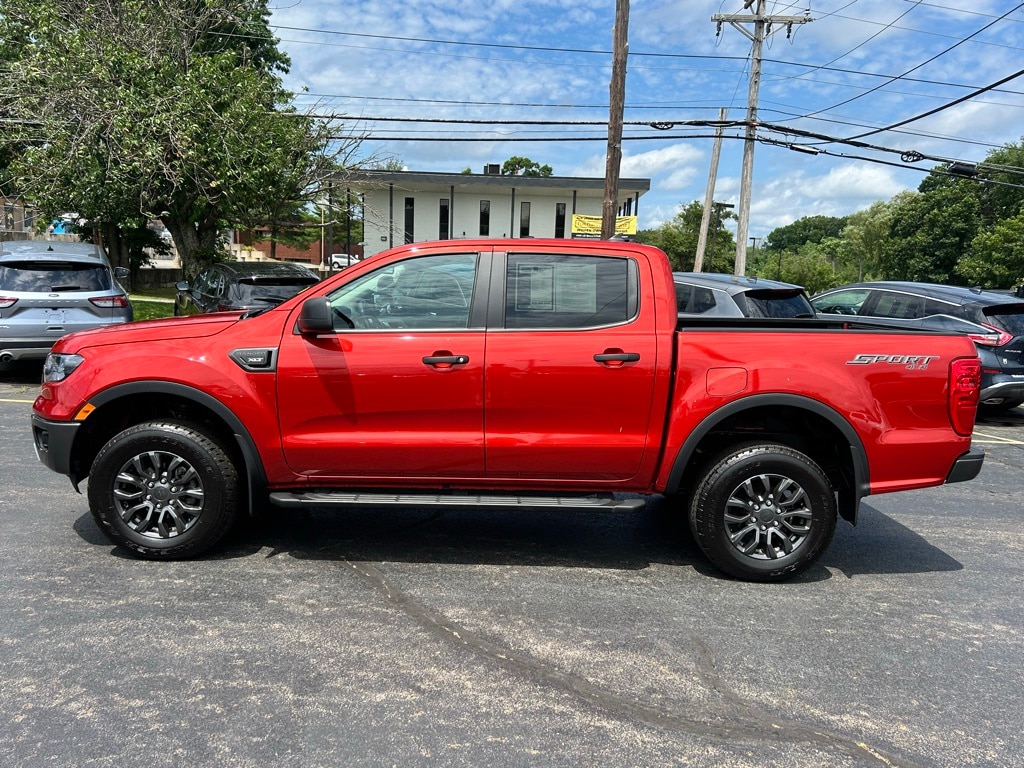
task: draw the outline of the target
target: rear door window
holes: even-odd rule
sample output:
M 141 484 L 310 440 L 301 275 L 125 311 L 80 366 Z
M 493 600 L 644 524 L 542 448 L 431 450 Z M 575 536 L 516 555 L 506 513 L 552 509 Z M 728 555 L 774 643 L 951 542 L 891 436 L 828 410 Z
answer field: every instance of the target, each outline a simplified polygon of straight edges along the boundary
M 512 329 L 536 328 L 559 329 L 586 328 L 622 324 L 635 317 L 638 309 L 637 270 L 633 259 L 598 256 L 526 253 L 508 255 L 506 275 L 506 292 L 504 327 Z

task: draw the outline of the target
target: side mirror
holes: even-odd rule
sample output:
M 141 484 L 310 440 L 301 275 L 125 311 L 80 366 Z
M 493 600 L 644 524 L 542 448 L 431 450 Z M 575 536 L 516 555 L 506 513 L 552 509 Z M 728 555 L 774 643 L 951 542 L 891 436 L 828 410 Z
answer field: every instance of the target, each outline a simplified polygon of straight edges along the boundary
M 307 335 L 317 335 L 334 333 L 333 313 L 329 300 L 321 296 L 306 300 L 302 305 L 297 323 L 297 329 L 300 334 Z
M 175 286 L 178 291 L 188 291 L 190 286 L 188 281 L 183 280 L 178 282 L 177 282 Z
M 130 275 L 130 271 L 128 268 L 121 266 L 114 268 L 114 275 L 116 279 L 127 279 Z

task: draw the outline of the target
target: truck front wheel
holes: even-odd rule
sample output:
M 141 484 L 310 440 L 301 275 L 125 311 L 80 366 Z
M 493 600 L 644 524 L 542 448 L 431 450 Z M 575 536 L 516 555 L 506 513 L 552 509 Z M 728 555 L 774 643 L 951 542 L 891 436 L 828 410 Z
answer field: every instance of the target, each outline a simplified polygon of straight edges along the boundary
M 197 556 L 217 543 L 235 522 L 238 510 L 238 472 L 231 458 L 217 441 L 193 426 L 172 422 L 150 422 L 131 427 L 116 435 L 99 451 L 92 465 L 88 486 L 90 509 L 100 528 L 112 541 L 139 556 L 151 559 L 179 559 Z
M 698 545 L 711 562 L 723 571 L 740 579 L 763 582 L 780 581 L 806 570 L 819 558 L 831 541 L 836 523 L 835 494 L 827 477 L 817 464 L 807 456 L 784 445 L 767 443 L 733 447 L 710 462 L 708 470 L 696 487 L 690 509 L 690 525 Z

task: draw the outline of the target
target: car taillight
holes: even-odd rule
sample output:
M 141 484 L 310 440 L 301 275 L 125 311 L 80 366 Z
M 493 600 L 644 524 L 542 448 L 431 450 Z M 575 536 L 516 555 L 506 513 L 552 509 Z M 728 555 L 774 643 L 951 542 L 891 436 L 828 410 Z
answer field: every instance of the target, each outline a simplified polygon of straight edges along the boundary
M 972 433 L 977 412 L 981 381 L 981 366 L 979 358 L 958 358 L 951 362 L 949 372 L 949 410 L 952 427 L 957 434 L 968 437 Z
M 123 295 L 117 295 L 119 296 L 89 298 L 90 302 L 94 305 L 101 308 L 128 308 L 128 299 Z
M 0 296 L 0 308 L 6 308 L 14 305 L 18 300 L 17 298 L 9 297 L 4 297 Z
M 1005 345 L 1012 340 L 1013 336 L 1007 332 L 985 324 L 984 327 L 990 330 L 990 333 L 972 333 L 968 334 L 969 338 L 977 344 L 996 347 Z

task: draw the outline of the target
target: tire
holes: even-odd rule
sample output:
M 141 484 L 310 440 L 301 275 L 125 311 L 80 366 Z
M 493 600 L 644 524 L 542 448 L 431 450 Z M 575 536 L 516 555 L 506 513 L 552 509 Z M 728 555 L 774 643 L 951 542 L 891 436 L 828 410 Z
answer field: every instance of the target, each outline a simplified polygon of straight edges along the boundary
M 835 494 L 826 475 L 816 463 L 805 455 L 784 445 L 767 443 L 733 447 L 710 462 L 706 473 L 696 487 L 690 509 L 690 526 L 699 547 L 713 564 L 726 573 L 744 580 L 762 582 L 782 581 L 806 570 L 820 557 L 831 541 L 836 525 L 836 505 Z
M 115 543 L 146 559 L 183 559 L 197 556 L 211 548 L 223 538 L 238 517 L 239 495 L 238 471 L 231 458 L 219 443 L 194 426 L 172 422 L 150 422 L 131 427 L 112 438 L 98 453 L 92 465 L 88 486 L 90 509 L 101 530 Z

